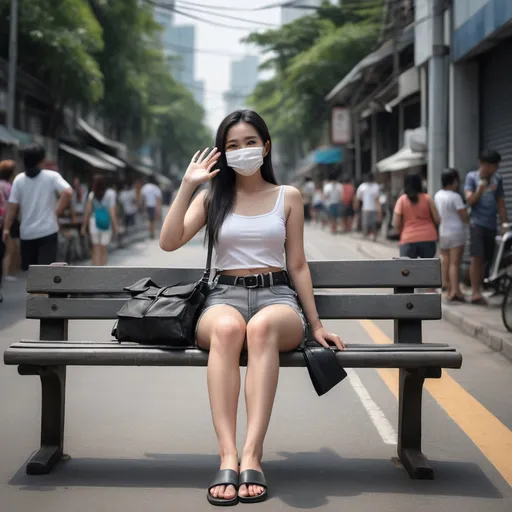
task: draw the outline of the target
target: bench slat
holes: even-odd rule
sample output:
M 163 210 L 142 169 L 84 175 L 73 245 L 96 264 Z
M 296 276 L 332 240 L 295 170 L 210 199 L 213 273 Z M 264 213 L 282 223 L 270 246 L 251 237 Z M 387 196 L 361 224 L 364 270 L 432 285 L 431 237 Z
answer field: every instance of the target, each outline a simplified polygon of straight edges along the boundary
M 146 347 L 135 349 L 122 347 L 114 350 L 110 348 L 99 349 L 83 347 L 79 349 L 69 350 L 65 348 L 51 348 L 42 350 L 37 348 L 18 348 L 10 347 L 4 353 L 4 363 L 11 365 L 26 365 L 41 366 L 56 365 L 97 366 L 155 366 L 206 367 L 208 362 L 208 353 L 198 349 L 176 350 L 164 350 Z M 395 352 L 387 351 L 362 351 L 354 349 L 336 353 L 337 359 L 343 367 L 400 368 L 460 368 L 462 363 L 462 356 L 456 351 L 440 351 L 436 350 L 416 352 L 408 351 Z M 305 367 L 303 354 L 298 351 L 280 354 L 280 367 Z M 240 362 L 241 366 L 247 366 L 247 354 L 243 353 Z
M 440 319 L 442 315 L 440 294 L 358 294 L 326 295 L 316 294 L 315 298 L 320 318 L 327 319 L 415 319 L 433 320 Z M 50 298 L 38 296 L 28 296 L 26 316 L 30 319 L 53 318 L 78 319 L 116 319 L 116 314 L 126 301 L 126 298 Z
M 202 270 L 190 268 L 180 269 L 174 268 L 140 267 L 32 266 L 29 271 L 27 289 L 29 293 L 121 293 L 123 288 L 140 279 L 151 276 L 158 285 L 197 281 L 202 276 Z M 441 287 L 441 272 L 439 259 L 397 260 L 369 260 L 311 261 L 310 266 L 314 288 L 390 288 L 399 287 L 432 288 Z
M 35 348 L 43 350 L 48 349 L 60 349 L 65 348 L 70 350 L 87 348 L 91 349 L 131 350 L 129 349 L 153 349 L 182 351 L 185 349 L 175 349 L 161 345 L 143 345 L 132 342 L 119 342 L 115 340 L 102 342 L 90 341 L 58 341 L 24 340 L 17 343 L 13 343 L 9 348 L 16 349 L 33 349 Z M 392 343 L 388 344 L 360 344 L 350 343 L 348 350 L 353 351 L 380 352 L 432 352 L 436 351 L 447 352 L 454 352 L 456 349 L 446 344 L 413 343 L 407 344 L 403 343 L 397 344 Z

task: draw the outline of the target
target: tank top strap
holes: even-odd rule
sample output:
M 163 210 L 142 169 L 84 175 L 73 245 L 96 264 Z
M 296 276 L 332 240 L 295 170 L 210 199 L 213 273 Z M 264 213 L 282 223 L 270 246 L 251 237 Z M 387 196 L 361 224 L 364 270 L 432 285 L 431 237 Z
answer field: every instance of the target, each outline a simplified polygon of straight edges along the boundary
M 284 220 L 285 218 L 285 203 L 284 199 L 285 193 L 285 186 L 281 185 L 280 187 L 276 208 L 276 213 L 279 213 Z

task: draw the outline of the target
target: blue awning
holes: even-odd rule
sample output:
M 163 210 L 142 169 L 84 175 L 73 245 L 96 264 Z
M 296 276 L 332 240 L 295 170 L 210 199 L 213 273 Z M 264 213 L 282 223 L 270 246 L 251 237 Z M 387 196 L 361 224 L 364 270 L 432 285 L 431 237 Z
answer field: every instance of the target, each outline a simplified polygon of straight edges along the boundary
M 342 147 L 328 147 L 326 148 L 320 148 L 314 151 L 314 162 L 317 164 L 334 164 L 342 162 Z

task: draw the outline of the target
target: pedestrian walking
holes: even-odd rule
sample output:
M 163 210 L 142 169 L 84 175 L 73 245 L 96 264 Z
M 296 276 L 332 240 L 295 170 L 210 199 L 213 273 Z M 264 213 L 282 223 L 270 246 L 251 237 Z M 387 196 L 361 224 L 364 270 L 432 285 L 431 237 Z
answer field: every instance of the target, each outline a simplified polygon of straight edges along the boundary
M 325 222 L 325 202 L 323 192 L 323 186 L 320 182 L 316 182 L 312 200 L 312 211 L 313 221 L 319 223 L 323 226 Z
M 73 178 L 73 195 L 71 204 L 72 210 L 72 222 L 74 223 L 82 221 L 87 201 L 88 193 L 88 189 L 86 185 L 82 183 L 78 177 Z
M 479 169 L 468 173 L 465 182 L 465 194 L 467 202 L 471 209 L 470 218 L 470 252 L 471 256 L 470 275 L 472 290 L 471 304 L 485 305 L 486 303 L 481 290 L 486 271 L 492 262 L 494 255 L 497 231 L 497 219 L 498 213 L 502 224 L 507 223 L 507 215 L 504 197 L 503 178 L 497 173 L 502 156 L 496 151 L 484 150 L 479 157 Z
M 161 218 L 162 198 L 162 193 L 157 184 L 156 178 L 154 176 L 150 176 L 147 183 L 141 188 L 141 197 L 146 209 L 147 215 L 149 222 L 149 228 L 150 238 L 154 239 L 155 235 L 156 225 Z
M 302 189 L 302 193 L 304 208 L 304 217 L 305 221 L 309 222 L 311 220 L 312 216 L 311 212 L 312 208 L 312 203 L 313 197 L 315 190 L 315 186 L 313 180 L 309 177 L 305 177 L 304 183 Z
M 367 174 L 365 182 L 358 187 L 356 194 L 358 208 L 361 213 L 361 221 L 363 234 L 365 237 L 372 236 L 373 240 L 376 240 L 378 231 L 377 226 L 382 218 L 382 211 L 379 199 L 380 195 L 380 187 L 375 181 L 374 175 L 371 172 Z
M 4 244 L 0 239 L 0 244 L 4 245 L 4 254 L 2 265 L 0 272 L 3 276 L 5 281 L 16 281 L 15 272 L 19 269 L 20 251 L 20 222 L 17 216 L 11 226 L 10 235 Z M 4 212 L 3 217 L 5 222 L 5 217 L 7 213 L 7 206 L 12 188 L 12 183 L 16 175 L 16 162 L 13 160 L 2 160 L 0 163 L 0 194 L 2 194 L 0 201 L 4 199 L 5 208 L 1 208 Z
M 354 216 L 354 208 L 355 188 L 350 178 L 346 177 L 342 182 L 341 203 L 341 213 L 343 228 L 345 233 L 349 233 L 352 229 Z
M 56 171 L 43 169 L 43 164 L 46 154 L 44 147 L 38 144 L 32 144 L 22 151 L 25 172 L 17 175 L 13 182 L 3 233 L 4 244 L 10 237 L 13 223 L 19 213 L 21 218 L 20 231 L 21 266 L 24 271 L 28 270 L 30 265 L 47 265 L 56 261 L 58 250 L 58 237 L 59 227 L 58 218 L 65 210 L 71 202 L 73 191 L 68 182 Z
M 107 188 L 107 184 L 104 176 L 100 175 L 96 175 L 93 180 L 92 192 L 89 195 L 85 211 L 81 232 L 84 237 L 88 229 L 92 245 L 92 262 L 94 266 L 105 266 L 108 261 L 108 248 L 112 240 L 112 236 L 118 232 L 116 205 L 116 197 L 111 189 Z
M 404 182 L 404 193 L 399 198 L 395 206 L 394 215 L 394 226 L 400 234 L 399 246 L 400 250 L 400 257 L 417 258 L 434 258 L 436 253 L 437 227 L 441 221 L 433 199 L 423 191 L 421 176 L 417 174 L 406 175 Z
M 459 271 L 466 240 L 466 231 L 465 226 L 469 221 L 468 213 L 461 196 L 458 192 L 460 185 L 459 173 L 454 169 L 449 168 L 442 173 L 441 180 L 443 188 L 436 193 L 434 201 L 440 217 L 439 236 L 439 245 L 442 268 L 442 285 L 447 294 L 448 300 L 453 301 L 466 302 L 459 284 Z
M 303 250 L 304 212 L 301 193 L 293 187 L 278 186 L 272 166 L 270 134 L 264 120 L 255 112 L 244 110 L 231 113 L 221 124 L 217 133 L 215 149 L 196 153 L 187 169 L 179 190 L 164 222 L 160 237 L 160 246 L 167 251 L 176 250 L 188 242 L 205 226 L 216 256 L 214 283 L 198 322 L 196 338 L 199 347 L 209 351 L 208 368 L 208 385 L 213 421 L 218 440 L 221 460 L 220 468 L 207 492 L 208 501 L 215 505 L 234 505 L 237 501 L 248 502 L 263 501 L 267 496 L 267 486 L 261 467 L 264 440 L 269 423 L 277 385 L 279 369 L 279 352 L 295 350 L 304 339 L 308 319 L 315 339 L 325 347 L 330 340 L 341 350 L 345 347 L 339 337 L 327 331 L 318 318 L 309 269 Z M 240 354 L 245 347 L 249 353 L 245 389 L 248 423 L 245 443 L 240 459 L 236 445 L 236 425 L 240 383 Z M 209 191 L 200 192 L 190 204 L 197 187 L 210 181 Z
M 135 189 L 134 189 L 130 180 L 126 180 L 123 190 L 119 193 L 119 200 L 122 206 L 124 219 L 124 224 L 126 228 L 130 228 L 134 226 L 136 222 L 136 215 L 138 211 L 137 199 L 137 195 Z
M 338 231 L 338 227 L 341 216 L 341 202 L 342 186 L 337 177 L 337 173 L 333 172 L 329 177 L 325 185 L 324 184 L 323 195 L 324 195 L 327 213 L 332 234 L 336 234 Z

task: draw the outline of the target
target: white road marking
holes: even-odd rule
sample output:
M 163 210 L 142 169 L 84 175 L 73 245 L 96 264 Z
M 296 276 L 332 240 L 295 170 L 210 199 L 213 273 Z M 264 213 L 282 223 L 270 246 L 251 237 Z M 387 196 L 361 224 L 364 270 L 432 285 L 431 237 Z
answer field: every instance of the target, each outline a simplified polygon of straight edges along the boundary
M 392 445 L 397 445 L 397 435 L 393 427 L 383 412 L 371 397 L 368 391 L 355 371 L 354 369 L 348 368 L 346 370 L 351 385 L 361 401 L 377 431 L 385 444 Z
M 362 404 L 369 416 L 376 429 L 384 443 L 390 445 L 397 445 L 397 435 L 395 430 L 380 408 L 372 398 L 354 369 L 348 368 L 346 370 L 350 384 L 358 396 Z M 314 257 L 318 260 L 324 260 L 325 258 L 321 251 L 316 247 L 306 242 L 306 252 Z

